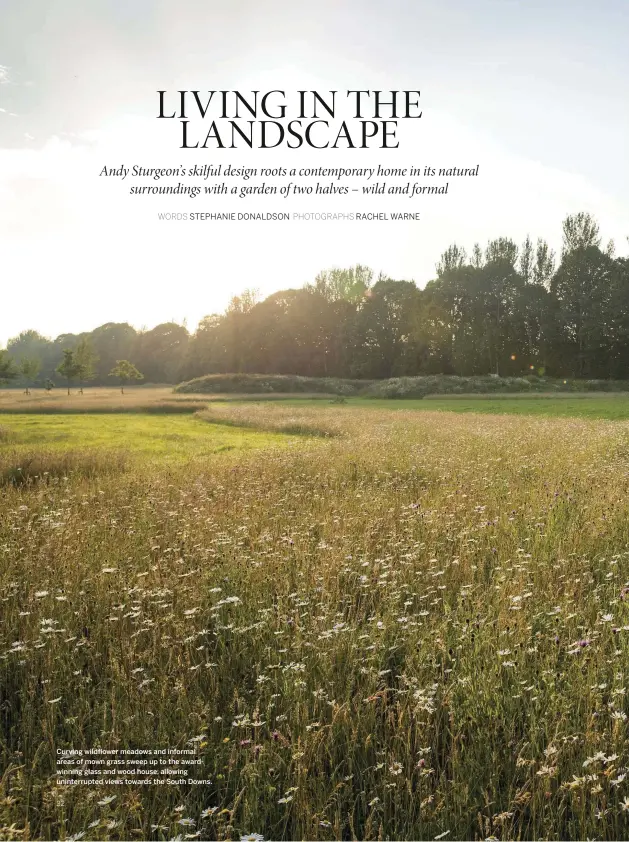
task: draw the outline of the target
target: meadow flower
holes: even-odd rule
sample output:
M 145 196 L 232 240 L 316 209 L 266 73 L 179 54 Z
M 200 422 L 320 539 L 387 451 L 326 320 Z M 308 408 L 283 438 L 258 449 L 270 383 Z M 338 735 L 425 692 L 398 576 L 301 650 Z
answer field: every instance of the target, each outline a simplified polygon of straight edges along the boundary
M 597 762 L 605 762 L 607 758 L 604 752 L 599 751 L 594 755 L 586 758 L 582 765 L 585 768 Z
M 240 837 L 240 842 L 264 842 L 264 836 L 260 834 L 256 833 L 251 833 Z

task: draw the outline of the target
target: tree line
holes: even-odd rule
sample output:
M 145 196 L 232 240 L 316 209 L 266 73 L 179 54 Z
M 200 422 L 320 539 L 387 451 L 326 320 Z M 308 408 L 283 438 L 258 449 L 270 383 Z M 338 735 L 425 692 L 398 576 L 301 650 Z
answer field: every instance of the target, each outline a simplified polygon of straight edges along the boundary
M 88 333 L 62 335 L 52 340 L 30 329 L 9 340 L 6 352 L 0 352 L 0 379 L 10 371 L 21 371 L 21 382 L 59 382 L 65 357 L 89 359 L 89 381 L 96 385 L 111 383 L 112 372 L 121 361 L 130 364 L 146 383 L 174 383 L 211 373 L 291 374 L 375 379 L 423 374 L 508 375 L 536 374 L 558 377 L 629 379 L 629 257 L 616 257 L 613 242 L 603 245 L 598 223 L 589 213 L 578 213 L 565 218 L 561 253 L 556 255 L 545 240 L 527 238 L 520 246 L 506 236 L 489 241 L 484 249 L 476 243 L 470 253 L 455 243 L 445 251 L 436 267 L 436 277 L 420 290 L 413 281 L 395 280 L 361 265 L 324 271 L 304 287 L 279 291 L 262 300 L 253 289 L 233 297 L 224 313 L 206 316 L 191 334 L 185 326 L 170 321 L 140 332 L 126 323 L 107 323 Z M 85 381 L 85 370 L 64 380 Z

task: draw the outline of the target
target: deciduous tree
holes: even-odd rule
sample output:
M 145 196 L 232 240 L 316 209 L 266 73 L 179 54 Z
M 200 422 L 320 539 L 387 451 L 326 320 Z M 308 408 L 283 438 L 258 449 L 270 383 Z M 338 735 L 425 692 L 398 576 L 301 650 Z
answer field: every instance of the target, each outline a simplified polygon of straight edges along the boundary
M 79 371 L 74 351 L 71 349 L 64 349 L 62 362 L 56 367 L 56 372 L 66 379 L 67 387 L 67 394 L 70 395 L 71 384 L 78 376 Z
M 32 386 L 41 368 L 41 362 L 39 359 L 32 357 L 25 357 L 20 361 L 19 368 L 20 373 L 26 381 L 26 394 L 30 394 L 30 386 Z
M 118 378 L 121 386 L 121 394 L 124 394 L 124 386 L 131 381 L 144 379 L 144 377 L 132 363 L 126 360 L 118 360 L 115 367 L 110 371 L 109 376 Z

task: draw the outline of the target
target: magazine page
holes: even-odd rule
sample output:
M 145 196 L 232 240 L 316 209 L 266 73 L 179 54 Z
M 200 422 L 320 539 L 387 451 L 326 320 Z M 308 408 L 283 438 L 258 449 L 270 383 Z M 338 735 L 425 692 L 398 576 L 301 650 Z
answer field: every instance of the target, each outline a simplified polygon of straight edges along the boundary
M 625 839 L 629 837 L 627 657 L 629 652 L 629 324 L 628 5 L 620 0 L 588 4 L 563 0 L 318 0 L 1 0 L 0 13 L 0 840 L 444 840 Z

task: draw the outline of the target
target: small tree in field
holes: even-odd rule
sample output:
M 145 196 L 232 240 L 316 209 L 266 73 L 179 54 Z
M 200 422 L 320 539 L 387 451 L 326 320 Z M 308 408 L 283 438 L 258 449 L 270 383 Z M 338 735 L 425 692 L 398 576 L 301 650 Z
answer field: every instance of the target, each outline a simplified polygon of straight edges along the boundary
M 11 357 L 9 357 L 6 351 L 0 349 L 0 383 L 7 380 L 14 378 L 18 373 L 13 364 Z
M 26 357 L 21 360 L 19 367 L 19 371 L 26 381 L 26 395 L 30 394 L 30 389 L 40 370 L 41 366 L 40 360 L 36 358 L 26 358 Z
M 79 391 L 83 395 L 83 382 L 94 379 L 96 375 L 94 366 L 99 359 L 87 337 L 82 337 L 74 350 L 74 358 L 77 368 L 76 375 L 79 382 Z
M 66 379 L 67 385 L 67 392 L 69 396 L 71 383 L 79 374 L 79 368 L 76 360 L 74 351 L 70 349 L 65 349 L 63 352 L 63 360 L 56 369 L 56 372 Z
M 130 381 L 143 379 L 144 377 L 133 364 L 126 360 L 118 360 L 115 367 L 110 371 L 109 376 L 118 378 L 120 380 L 121 388 L 121 394 L 124 394 L 124 386 Z

